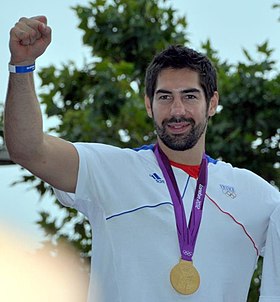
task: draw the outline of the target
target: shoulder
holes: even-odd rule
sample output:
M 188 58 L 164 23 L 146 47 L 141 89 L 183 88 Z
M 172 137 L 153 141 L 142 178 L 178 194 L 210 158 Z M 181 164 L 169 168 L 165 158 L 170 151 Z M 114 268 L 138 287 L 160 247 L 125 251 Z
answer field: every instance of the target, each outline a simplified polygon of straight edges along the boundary
M 86 150 L 90 152 L 100 151 L 109 152 L 117 152 L 115 153 L 124 152 L 134 154 L 139 154 L 143 152 L 153 153 L 153 145 L 144 145 L 140 147 L 134 148 L 123 148 L 107 144 L 99 143 L 75 142 L 77 143 L 73 143 L 76 149 L 80 150 L 81 149 Z
M 99 160 L 107 159 L 111 161 L 111 163 L 113 159 L 115 164 L 117 160 L 127 160 L 125 161 L 131 160 L 150 161 L 155 162 L 155 157 L 152 148 L 142 147 L 134 149 L 130 148 L 122 148 L 106 144 L 98 143 L 83 143 L 77 142 L 79 143 L 73 143 L 81 159 L 85 159 L 90 161 L 92 160 L 97 161 L 95 160 L 101 159 Z
M 221 174 L 223 178 L 224 177 L 233 177 L 237 180 L 242 181 L 244 180 L 256 182 L 262 184 L 271 186 L 267 181 L 257 174 L 245 168 L 236 167 L 234 166 L 230 163 L 220 160 L 214 160 L 210 158 L 209 165 L 210 169 L 212 169 L 214 173 Z
M 231 164 L 223 161 L 217 161 L 214 163 L 209 163 L 209 173 L 215 180 L 222 184 L 227 183 L 231 183 L 234 187 L 238 188 L 247 195 L 251 196 L 262 197 L 266 199 L 272 199 L 280 203 L 280 194 L 278 189 L 263 178 L 259 175 L 247 169 L 243 168 L 235 167 Z

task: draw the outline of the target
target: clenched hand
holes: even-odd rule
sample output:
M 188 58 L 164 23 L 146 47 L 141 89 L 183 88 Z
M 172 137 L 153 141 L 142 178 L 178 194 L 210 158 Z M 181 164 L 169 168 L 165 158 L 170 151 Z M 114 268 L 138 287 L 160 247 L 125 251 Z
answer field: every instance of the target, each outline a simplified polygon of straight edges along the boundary
M 47 24 L 47 18 L 44 16 L 36 16 L 38 17 L 26 18 L 24 17 L 20 19 L 10 31 L 10 41 L 9 45 L 11 54 L 11 58 L 10 63 L 14 65 L 26 65 L 33 64 L 38 57 L 43 54 L 46 49 L 51 41 L 51 28 Z

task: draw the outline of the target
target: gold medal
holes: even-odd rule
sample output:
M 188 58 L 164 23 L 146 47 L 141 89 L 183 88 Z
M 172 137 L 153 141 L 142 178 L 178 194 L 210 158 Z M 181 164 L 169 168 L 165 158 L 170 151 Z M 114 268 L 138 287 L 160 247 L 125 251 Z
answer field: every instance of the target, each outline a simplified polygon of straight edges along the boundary
M 174 266 L 170 273 L 170 280 L 172 285 L 175 290 L 181 294 L 185 295 L 189 295 L 194 293 L 199 288 L 200 282 L 200 277 L 198 272 L 194 266 L 193 265 L 192 261 L 188 261 L 184 260 L 181 259 L 178 264 Z

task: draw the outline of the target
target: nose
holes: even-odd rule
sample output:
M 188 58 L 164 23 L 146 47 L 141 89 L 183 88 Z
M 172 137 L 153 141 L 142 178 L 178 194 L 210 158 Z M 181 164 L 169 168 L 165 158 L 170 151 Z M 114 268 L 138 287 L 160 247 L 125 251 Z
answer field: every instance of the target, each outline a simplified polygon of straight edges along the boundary
M 186 109 L 184 104 L 180 97 L 175 97 L 173 101 L 171 107 L 171 116 L 177 117 L 184 116 L 186 112 Z

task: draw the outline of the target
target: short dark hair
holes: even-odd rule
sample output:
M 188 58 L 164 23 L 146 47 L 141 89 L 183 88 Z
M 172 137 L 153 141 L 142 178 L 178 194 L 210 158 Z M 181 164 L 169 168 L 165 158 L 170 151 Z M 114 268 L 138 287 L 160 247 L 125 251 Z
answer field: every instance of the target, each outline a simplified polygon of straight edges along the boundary
M 200 80 L 200 84 L 203 89 L 206 98 L 207 106 L 209 105 L 210 99 L 214 94 L 215 91 L 217 91 L 217 80 L 216 71 L 213 65 L 208 58 L 204 55 L 192 49 L 183 46 L 177 45 L 171 45 L 166 49 L 156 55 L 151 62 L 148 67 L 146 71 L 145 84 L 145 92 L 148 97 L 152 103 L 155 91 L 157 80 L 159 74 L 162 70 L 170 68 L 175 69 L 180 69 L 187 68 L 194 71 L 198 72 Z

